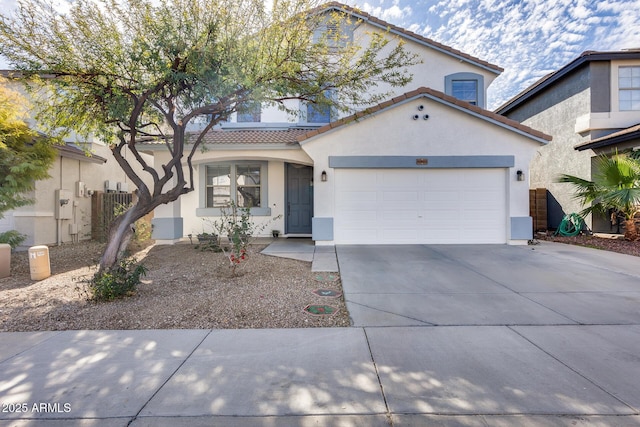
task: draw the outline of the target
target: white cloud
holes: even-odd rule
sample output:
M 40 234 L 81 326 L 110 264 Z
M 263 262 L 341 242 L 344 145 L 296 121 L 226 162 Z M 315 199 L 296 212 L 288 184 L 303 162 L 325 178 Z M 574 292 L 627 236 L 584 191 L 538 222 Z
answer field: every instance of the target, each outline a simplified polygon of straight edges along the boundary
M 565 65 L 586 50 L 616 50 L 640 45 L 640 0 L 570 0 L 566 1 L 548 0 L 424 0 L 420 9 L 409 0 L 397 0 L 392 4 L 403 11 L 403 4 L 413 4 L 414 13 L 393 16 L 390 7 L 380 7 L 379 12 L 387 15 L 394 24 L 403 26 L 445 44 L 503 67 L 505 71 L 490 87 L 490 108 L 496 107 L 544 75 Z
M 384 8 L 382 6 L 374 6 L 366 2 L 360 7 L 363 11 L 386 21 L 394 22 L 394 23 L 412 15 L 412 10 L 410 6 L 406 6 L 402 8 L 398 6 L 399 4 L 399 0 L 394 0 L 392 5 L 390 7 Z M 384 0 L 380 3 L 384 4 Z

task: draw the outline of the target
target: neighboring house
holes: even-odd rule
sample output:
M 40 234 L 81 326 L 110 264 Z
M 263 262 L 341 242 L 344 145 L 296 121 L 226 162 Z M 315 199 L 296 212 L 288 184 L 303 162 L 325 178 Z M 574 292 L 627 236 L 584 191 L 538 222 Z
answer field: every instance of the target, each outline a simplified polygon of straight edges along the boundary
M 352 29 L 354 41 L 370 31 L 388 32 L 405 40 L 407 51 L 418 53 L 424 62 L 412 67 L 413 80 L 409 87 L 396 88 L 388 101 L 349 117 L 336 117 L 333 111 L 321 110 L 302 102 L 289 104 L 302 112 L 295 119 L 275 108 L 249 107 L 206 135 L 206 149 L 193 159 L 197 178 L 194 191 L 169 204 L 155 209 L 153 237 L 161 243 L 173 243 L 188 235 L 211 231 L 205 219 L 214 219 L 220 215 L 220 208 L 231 201 L 250 208 L 257 221 L 274 221 L 263 233 L 268 236 L 271 229 L 278 229 L 288 236 L 311 236 L 318 245 L 344 244 L 459 243 L 525 243 L 533 236 L 528 204 L 528 164 L 538 148 L 550 140 L 549 136 L 484 109 L 487 87 L 502 72 L 501 68 L 343 5 L 333 3 L 326 8 L 345 11 L 362 21 Z M 146 150 L 159 166 L 169 159 L 163 144 L 149 143 Z M 393 89 L 385 86 L 381 93 Z
M 570 174 L 590 180 L 593 174 L 593 160 L 597 155 L 628 151 L 640 148 L 640 49 L 609 52 L 599 52 L 587 51 L 565 66 L 543 78 L 500 107 L 495 112 L 552 135 L 553 142 L 540 148 L 531 165 L 530 188 L 546 188 L 548 192 L 548 227 L 557 228 L 564 214 L 581 211 L 584 207 L 573 198 L 574 190 L 570 184 L 556 182 L 560 174 Z M 594 231 L 605 232 L 617 232 L 617 227 L 611 224 L 610 218 L 587 218 L 587 226 Z
M 128 185 L 126 176 L 113 159 L 109 147 L 95 143 L 91 147 L 92 155 L 88 156 L 84 150 L 75 144 L 68 143 L 63 146 L 56 146 L 58 155 L 48 172 L 51 178 L 35 182 L 35 190 L 30 193 L 29 197 L 35 200 L 34 204 L 21 207 L 4 213 L 4 218 L 0 220 L 0 232 L 14 229 L 27 236 L 23 246 L 42 245 L 53 245 L 91 239 L 91 225 L 99 218 L 92 218 L 92 194 L 97 191 L 105 191 L 105 181 L 109 181 L 112 191 L 118 191 L 118 185 L 125 192 L 130 192 L 136 189 Z
M 29 195 L 36 203 L 5 212 L 0 222 L 0 232 L 14 229 L 27 236 L 23 246 L 28 247 L 34 245 L 52 245 L 92 239 L 92 223 L 99 219 L 92 216 L 92 194 L 97 191 L 124 192 L 132 192 L 136 189 L 130 183 L 124 172 L 116 162 L 107 146 L 98 142 L 75 142 L 77 135 L 67 139 L 66 145 L 56 145 L 58 154 L 48 172 L 51 178 L 35 182 L 35 188 Z M 15 90 L 21 90 L 21 84 L 10 83 Z M 28 122 L 33 129 L 38 127 L 30 118 Z M 3 70 L 0 74 L 11 75 L 13 71 Z M 150 162 L 154 161 L 150 156 L 146 156 Z

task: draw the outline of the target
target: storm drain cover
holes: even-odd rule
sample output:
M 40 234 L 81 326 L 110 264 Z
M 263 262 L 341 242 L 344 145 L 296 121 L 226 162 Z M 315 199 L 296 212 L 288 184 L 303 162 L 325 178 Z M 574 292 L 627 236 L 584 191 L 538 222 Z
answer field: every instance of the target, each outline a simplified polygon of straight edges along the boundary
M 343 294 L 339 291 L 328 289 L 317 289 L 312 291 L 315 295 L 323 297 L 337 298 L 341 296 Z
M 328 305 L 309 305 L 304 308 L 304 311 L 312 315 L 321 316 L 328 315 L 332 315 L 336 313 L 338 309 L 332 306 Z
M 334 273 L 319 273 L 314 276 L 314 277 L 316 281 L 323 282 L 334 282 L 338 280 L 339 278 L 338 274 Z

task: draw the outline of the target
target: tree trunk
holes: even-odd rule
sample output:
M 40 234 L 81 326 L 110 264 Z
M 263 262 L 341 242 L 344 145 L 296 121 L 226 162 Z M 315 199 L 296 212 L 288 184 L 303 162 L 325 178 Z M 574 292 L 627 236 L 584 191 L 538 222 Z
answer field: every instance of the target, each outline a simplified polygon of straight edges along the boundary
M 142 207 L 136 204 L 128 210 L 122 215 L 116 218 L 113 222 L 110 227 L 109 235 L 106 248 L 100 260 L 99 267 L 99 273 L 112 268 L 119 263 L 124 256 L 128 245 L 133 235 L 133 225 L 139 218 L 143 217 L 146 213 Z
M 635 224 L 635 217 L 630 218 L 632 219 L 626 219 L 625 222 L 625 230 L 624 237 L 625 235 L 625 240 L 634 241 L 638 240 L 639 234 L 638 236 L 638 231 Z

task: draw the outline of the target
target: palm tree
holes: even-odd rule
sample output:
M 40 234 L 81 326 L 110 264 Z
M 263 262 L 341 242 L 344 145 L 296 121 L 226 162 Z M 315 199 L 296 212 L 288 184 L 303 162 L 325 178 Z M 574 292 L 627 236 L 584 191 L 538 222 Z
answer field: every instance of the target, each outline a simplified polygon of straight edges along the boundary
M 635 217 L 640 211 L 640 160 L 632 158 L 628 155 L 616 153 L 612 158 L 605 155 L 599 156 L 595 163 L 595 171 L 592 181 L 565 174 L 561 175 L 557 182 L 569 183 L 573 185 L 576 191 L 574 197 L 582 202 L 587 207 L 579 213 L 583 217 L 589 214 L 601 214 L 606 215 L 608 211 L 612 209 L 623 214 L 625 218 L 625 238 L 629 240 L 638 240 L 638 231 L 635 225 Z

